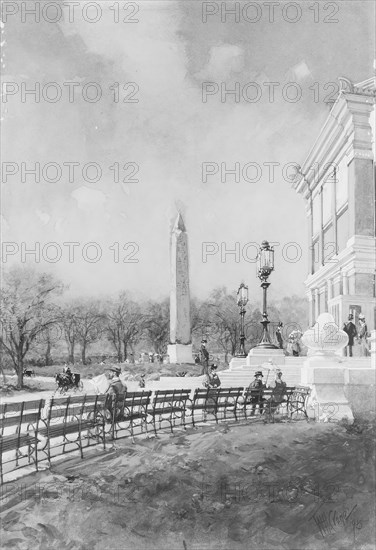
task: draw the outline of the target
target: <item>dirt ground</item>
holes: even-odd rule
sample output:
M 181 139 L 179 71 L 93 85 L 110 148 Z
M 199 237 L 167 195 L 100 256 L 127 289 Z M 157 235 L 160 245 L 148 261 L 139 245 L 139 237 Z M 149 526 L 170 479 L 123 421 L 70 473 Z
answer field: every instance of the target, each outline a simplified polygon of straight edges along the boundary
M 3 548 L 39 549 L 116 550 L 213 550 L 262 549 L 321 550 L 326 548 L 342 550 L 374 548 L 375 532 L 374 428 L 370 425 L 343 426 L 332 424 L 315 424 L 302 421 L 294 423 L 231 425 L 207 425 L 196 430 L 178 431 L 173 435 L 162 432 L 158 438 L 138 439 L 134 445 L 129 439 L 117 440 L 114 447 L 104 452 L 95 451 L 83 460 L 68 457 L 48 470 L 34 474 L 3 486 L 1 504 L 2 528 L 0 540 Z

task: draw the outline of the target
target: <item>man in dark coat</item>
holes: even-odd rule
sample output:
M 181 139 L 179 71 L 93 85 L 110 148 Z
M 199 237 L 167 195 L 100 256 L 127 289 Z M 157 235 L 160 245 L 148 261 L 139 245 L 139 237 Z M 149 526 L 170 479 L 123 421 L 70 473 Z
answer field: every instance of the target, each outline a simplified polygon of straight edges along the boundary
M 114 366 L 109 368 L 109 374 L 110 384 L 106 392 L 107 393 L 106 406 L 109 413 L 108 419 L 113 421 L 120 418 L 123 408 L 122 397 L 126 394 L 127 390 L 127 386 L 120 381 L 121 367 Z
M 201 354 L 201 358 L 202 370 L 201 375 L 208 375 L 209 357 L 209 353 L 206 347 L 207 340 L 203 339 L 201 342 L 201 350 L 200 348 Z
M 221 383 L 219 378 L 216 372 L 217 366 L 216 364 L 212 364 L 210 368 L 210 372 L 206 378 L 204 382 L 204 386 L 208 388 L 215 388 L 220 387 Z
M 349 357 L 352 357 L 353 355 L 352 349 L 354 344 L 354 338 L 357 337 L 357 331 L 354 323 L 353 322 L 353 315 L 349 314 L 348 318 L 348 322 L 344 324 L 343 330 L 345 331 L 348 336 L 348 343 L 346 348 L 345 346 L 345 354 L 347 357 L 347 346 L 348 348 L 348 353 Z
M 265 398 L 263 398 L 263 393 L 265 386 L 262 380 L 263 376 L 262 371 L 256 371 L 254 377 L 255 377 L 254 381 L 250 384 L 248 388 L 250 390 L 250 401 L 249 401 L 252 405 L 251 413 L 252 417 L 255 413 L 256 405 L 259 404 L 259 410 L 260 414 L 264 414 L 263 413 Z
M 282 331 L 283 323 L 281 322 L 280 321 L 276 330 L 276 336 L 278 343 L 278 347 L 281 349 L 283 349 L 283 342 Z

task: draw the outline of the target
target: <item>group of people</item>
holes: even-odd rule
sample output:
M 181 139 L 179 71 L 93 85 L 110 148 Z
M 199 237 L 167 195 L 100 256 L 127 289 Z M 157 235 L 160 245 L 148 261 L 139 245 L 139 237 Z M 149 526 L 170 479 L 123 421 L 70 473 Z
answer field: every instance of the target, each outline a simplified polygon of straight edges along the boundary
M 255 378 L 248 387 L 248 402 L 252 404 L 251 411 L 251 416 L 255 414 L 256 407 L 258 404 L 260 414 L 263 414 L 266 403 L 268 401 L 270 412 L 274 413 L 283 400 L 286 390 L 286 383 L 282 379 L 282 372 L 278 367 L 275 372 L 275 377 L 273 382 L 269 385 L 264 384 L 262 379 L 263 375 L 262 371 L 256 371 L 254 377 Z M 268 399 L 264 397 L 264 389 L 272 389 L 271 395 Z
M 298 330 L 294 330 L 289 334 L 287 343 L 285 352 L 286 351 L 287 355 L 300 356 L 302 350 L 301 339 L 302 333 Z M 282 332 L 283 327 L 283 323 L 279 321 L 276 331 L 276 337 L 279 349 L 284 349 L 284 344 Z
M 369 335 L 365 317 L 361 312 L 358 317 L 358 329 L 354 322 L 354 316 L 350 313 L 348 317 L 348 321 L 344 323 L 343 329 L 348 336 L 348 343 L 345 349 L 345 355 L 351 357 L 353 356 L 353 349 L 355 338 L 360 346 L 360 351 L 362 356 L 368 356 L 370 355 L 368 339 L 370 335 Z

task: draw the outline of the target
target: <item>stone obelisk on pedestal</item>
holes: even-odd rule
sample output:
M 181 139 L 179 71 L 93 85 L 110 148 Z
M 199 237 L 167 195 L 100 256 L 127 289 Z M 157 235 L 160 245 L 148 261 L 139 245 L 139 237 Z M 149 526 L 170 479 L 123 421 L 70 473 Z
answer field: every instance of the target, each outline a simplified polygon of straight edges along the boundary
M 190 305 L 189 276 L 188 243 L 188 238 L 185 226 L 181 215 L 179 212 L 171 233 L 170 248 L 171 282 L 170 307 L 170 342 L 167 352 L 170 358 L 170 363 L 193 363 L 191 332 Z

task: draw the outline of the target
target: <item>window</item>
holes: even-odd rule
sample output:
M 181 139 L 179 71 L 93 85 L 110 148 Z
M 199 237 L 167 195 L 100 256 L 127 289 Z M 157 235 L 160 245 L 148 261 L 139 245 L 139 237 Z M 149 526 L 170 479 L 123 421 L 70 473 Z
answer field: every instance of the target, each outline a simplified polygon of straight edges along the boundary
M 337 172 L 336 181 L 336 212 L 345 204 L 348 199 L 348 170 L 347 161 L 345 157 L 339 164 Z
M 311 251 L 312 249 L 312 271 L 313 273 L 317 271 L 320 267 L 320 246 L 319 239 L 317 238 L 312 241 Z
M 334 229 L 332 224 L 328 225 L 323 232 L 324 244 L 323 252 L 324 260 L 324 264 L 329 262 L 330 259 L 337 253 L 336 249 L 336 245 L 334 235 Z
M 341 214 L 341 215 L 337 217 L 337 239 L 338 253 L 339 253 L 346 248 L 347 241 L 349 237 L 349 213 L 347 207 Z
M 333 178 L 328 178 L 323 186 L 322 190 L 323 210 L 323 226 L 332 218 L 332 204 L 333 182 Z
M 312 213 L 313 219 L 313 235 L 315 235 L 320 232 L 321 226 L 321 194 L 317 194 L 313 199 Z

